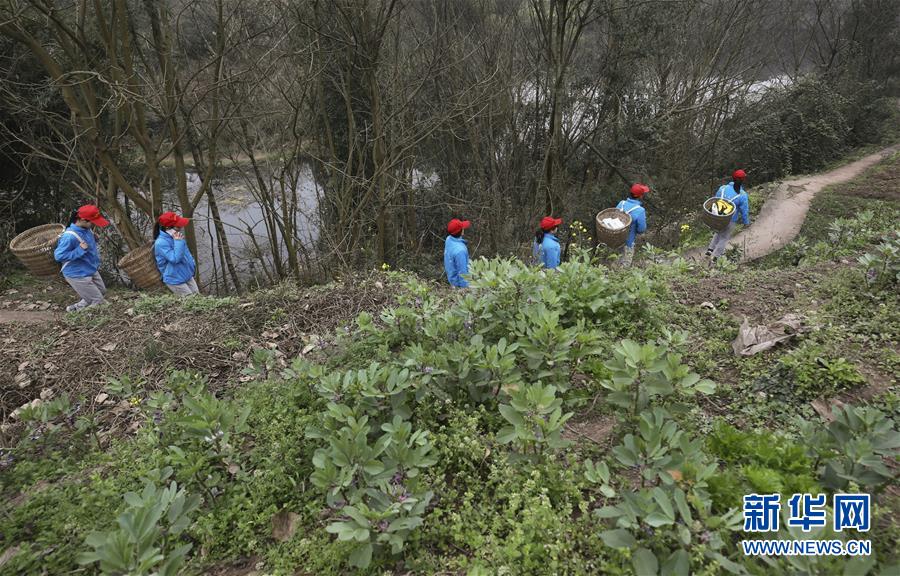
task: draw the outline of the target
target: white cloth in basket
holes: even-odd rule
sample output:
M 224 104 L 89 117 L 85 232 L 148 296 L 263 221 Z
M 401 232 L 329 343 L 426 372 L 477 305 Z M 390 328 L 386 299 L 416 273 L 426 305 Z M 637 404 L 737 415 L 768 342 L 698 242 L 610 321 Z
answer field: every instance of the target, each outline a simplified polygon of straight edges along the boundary
M 600 222 L 604 227 L 613 230 L 619 230 L 625 228 L 625 224 L 618 219 L 614 218 L 605 218 Z

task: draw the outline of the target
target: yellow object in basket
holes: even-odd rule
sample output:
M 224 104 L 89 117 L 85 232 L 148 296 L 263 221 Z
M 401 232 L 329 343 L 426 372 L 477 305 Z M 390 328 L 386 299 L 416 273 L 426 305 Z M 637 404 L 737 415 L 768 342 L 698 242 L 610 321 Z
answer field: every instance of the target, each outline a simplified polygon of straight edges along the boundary
M 712 212 L 715 214 L 726 215 L 730 215 L 734 210 L 734 205 L 726 201 L 721 199 L 717 199 L 712 208 Z

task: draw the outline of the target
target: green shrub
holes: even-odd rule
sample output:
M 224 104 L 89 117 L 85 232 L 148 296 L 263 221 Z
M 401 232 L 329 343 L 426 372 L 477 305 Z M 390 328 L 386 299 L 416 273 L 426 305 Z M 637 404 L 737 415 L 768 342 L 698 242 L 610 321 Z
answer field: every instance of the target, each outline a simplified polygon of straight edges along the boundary
M 78 563 L 84 565 L 99 563 L 100 573 L 112 575 L 125 574 L 139 576 L 147 575 L 174 576 L 180 574 L 186 556 L 192 547 L 192 543 L 181 541 L 180 536 L 191 524 L 191 515 L 200 504 L 199 497 L 188 494 L 173 481 L 167 488 L 158 488 L 157 482 L 165 480 L 172 473 L 171 469 L 166 469 L 158 473 L 156 479 L 148 479 L 141 494 L 130 492 L 123 496 L 128 507 L 117 517 L 118 529 L 110 532 L 95 532 L 88 536 L 86 544 L 93 549 L 78 556 Z
M 839 392 L 863 384 L 865 380 L 856 367 L 844 358 L 828 358 L 822 346 L 805 343 L 798 348 L 779 358 L 778 366 L 790 383 L 792 396 L 800 400 L 812 400 L 819 397 L 829 397 Z
M 787 493 L 816 492 L 814 464 L 806 454 L 806 448 L 781 435 L 764 432 L 749 432 L 741 431 L 722 421 L 718 421 L 706 441 L 706 446 L 710 453 L 722 461 L 726 468 L 708 480 L 715 510 L 724 510 L 741 505 L 741 495 L 752 492 L 765 493 Z

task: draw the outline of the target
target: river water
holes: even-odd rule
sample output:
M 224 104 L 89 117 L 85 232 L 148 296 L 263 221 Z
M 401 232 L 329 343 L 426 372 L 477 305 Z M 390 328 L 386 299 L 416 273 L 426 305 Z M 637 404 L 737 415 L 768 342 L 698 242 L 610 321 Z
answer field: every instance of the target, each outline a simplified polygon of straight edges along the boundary
M 272 260 L 269 237 L 270 232 L 264 222 L 264 210 L 254 197 L 245 175 L 238 171 L 228 171 L 214 181 L 213 189 L 235 266 L 240 276 L 246 279 L 263 274 L 259 267 L 260 256 L 270 265 Z M 295 192 L 298 202 L 298 209 L 294 225 L 300 241 L 307 251 L 313 252 L 318 236 L 319 228 L 316 210 L 319 193 L 311 168 L 307 166 L 302 169 Z M 214 260 L 221 273 L 216 234 L 206 195 L 194 211 L 194 227 L 197 235 L 198 253 L 196 257 L 202 281 L 207 284 L 214 277 Z M 189 194 L 195 193 L 201 185 L 200 177 L 193 173 L 187 173 Z M 276 229 L 273 234 L 279 234 Z

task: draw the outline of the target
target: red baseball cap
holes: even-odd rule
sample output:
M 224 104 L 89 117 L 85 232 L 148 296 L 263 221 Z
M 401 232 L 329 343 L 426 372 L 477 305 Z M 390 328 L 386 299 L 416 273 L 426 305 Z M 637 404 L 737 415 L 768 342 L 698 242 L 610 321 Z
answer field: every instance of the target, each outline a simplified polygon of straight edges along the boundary
M 549 231 L 563 223 L 563 219 L 556 219 L 550 216 L 542 218 L 540 225 L 541 229 L 545 231 Z
M 102 216 L 98 207 L 94 205 L 83 205 L 77 209 L 77 216 L 82 219 L 86 220 L 102 228 L 107 226 L 111 223 Z
M 176 227 L 177 228 L 184 228 L 191 221 L 187 218 L 181 217 L 173 212 L 169 211 L 160 215 L 157 222 L 162 226 L 168 228 Z
M 746 178 L 746 174 L 744 170 L 740 169 L 738 169 L 733 172 L 732 176 L 734 180 L 743 180 Z
M 471 222 L 467 220 L 452 219 L 447 226 L 447 232 L 453 235 L 460 233 L 461 231 L 470 228 Z
M 630 191 L 631 195 L 639 198 L 645 194 L 650 190 L 648 186 L 640 183 L 636 183 L 631 186 Z

